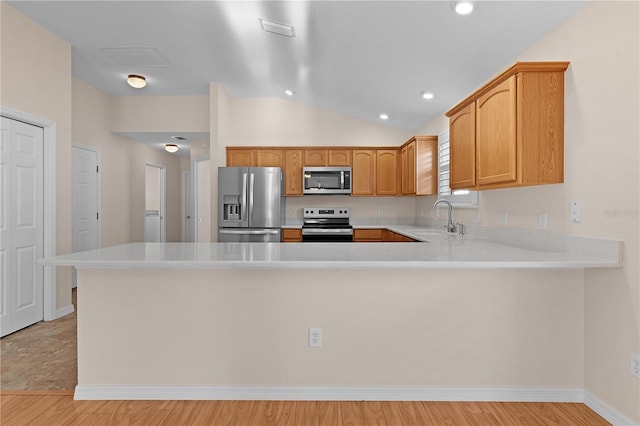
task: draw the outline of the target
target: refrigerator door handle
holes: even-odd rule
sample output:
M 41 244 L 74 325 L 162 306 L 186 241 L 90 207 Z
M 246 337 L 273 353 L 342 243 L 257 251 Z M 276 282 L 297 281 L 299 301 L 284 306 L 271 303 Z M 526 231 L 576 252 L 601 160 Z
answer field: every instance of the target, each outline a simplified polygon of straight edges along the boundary
M 277 229 L 252 230 L 247 229 L 219 229 L 219 234 L 238 235 L 274 235 L 278 234 L 279 230 Z
M 243 173 L 242 182 L 241 206 L 241 220 L 246 220 L 247 200 L 247 173 Z
M 249 216 L 250 220 L 253 220 L 254 212 L 254 186 L 255 174 L 251 173 L 250 177 L 249 192 Z

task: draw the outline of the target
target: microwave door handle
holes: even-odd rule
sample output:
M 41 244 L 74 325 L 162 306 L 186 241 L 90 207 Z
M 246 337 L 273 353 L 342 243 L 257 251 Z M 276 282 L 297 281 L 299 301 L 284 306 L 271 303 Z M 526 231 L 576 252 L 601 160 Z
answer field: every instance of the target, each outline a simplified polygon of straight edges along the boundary
M 250 177 L 249 190 L 249 210 L 250 220 L 253 220 L 254 212 L 254 186 L 255 174 L 251 173 Z
M 344 189 L 344 171 L 341 171 L 340 174 L 340 189 Z
M 247 202 L 247 173 L 243 173 L 242 182 L 241 206 L 241 220 L 245 220 L 246 218 Z

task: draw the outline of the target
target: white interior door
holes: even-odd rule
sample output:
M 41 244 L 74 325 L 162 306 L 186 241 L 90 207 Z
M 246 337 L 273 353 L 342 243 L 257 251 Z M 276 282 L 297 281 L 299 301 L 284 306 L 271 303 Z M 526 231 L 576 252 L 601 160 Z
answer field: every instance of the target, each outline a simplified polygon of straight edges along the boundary
M 76 252 L 99 248 L 99 217 L 98 152 L 92 149 L 73 145 L 72 150 L 72 251 Z
M 164 166 L 155 165 L 147 163 L 145 167 L 145 242 L 165 242 L 165 236 L 164 222 L 165 213 L 165 181 Z
M 182 187 L 183 209 L 183 223 L 182 240 L 185 242 L 189 242 L 193 241 L 192 226 L 193 221 L 192 216 L 192 201 L 193 197 L 192 190 L 192 180 L 190 171 L 183 171 Z
M 42 128 L 2 117 L 0 129 L 0 186 L 1 190 L 0 227 L 0 332 L 3 336 L 37 322 L 43 319 L 43 285 L 44 275 L 43 268 L 36 267 L 35 261 L 44 255 L 44 183 L 43 179 L 44 165 L 43 145 L 44 133 Z

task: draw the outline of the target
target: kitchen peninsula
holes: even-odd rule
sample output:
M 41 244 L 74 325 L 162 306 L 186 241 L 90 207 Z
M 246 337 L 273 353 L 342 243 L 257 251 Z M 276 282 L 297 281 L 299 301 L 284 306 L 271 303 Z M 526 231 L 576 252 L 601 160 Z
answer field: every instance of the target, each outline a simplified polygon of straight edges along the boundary
M 555 251 L 506 245 L 503 241 L 449 234 L 409 225 L 395 225 L 390 229 L 424 242 L 418 243 L 135 243 L 41 260 L 43 266 L 75 266 L 78 270 L 78 384 L 75 399 L 439 399 L 489 399 L 578 401 L 581 397 L 582 367 L 575 362 L 583 351 L 584 268 L 619 268 L 621 242 L 573 237 L 538 241 L 541 247 L 566 248 Z M 322 347 L 308 347 L 308 328 L 322 328 Z

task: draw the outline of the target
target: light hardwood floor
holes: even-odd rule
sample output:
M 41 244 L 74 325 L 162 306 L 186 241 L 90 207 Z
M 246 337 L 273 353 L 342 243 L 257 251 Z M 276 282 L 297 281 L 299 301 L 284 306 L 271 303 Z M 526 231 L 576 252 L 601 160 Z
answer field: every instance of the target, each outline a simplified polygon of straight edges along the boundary
M 575 403 L 428 402 L 370 402 L 266 401 L 73 401 L 71 392 L 53 391 L 49 394 L 2 391 L 0 421 L 3 426 L 16 425 L 155 425 L 200 425 L 269 426 L 273 425 L 294 426 L 347 426 L 385 425 L 390 426 L 414 425 L 418 426 L 441 425 L 581 425 L 597 426 L 609 424 L 583 404 Z

